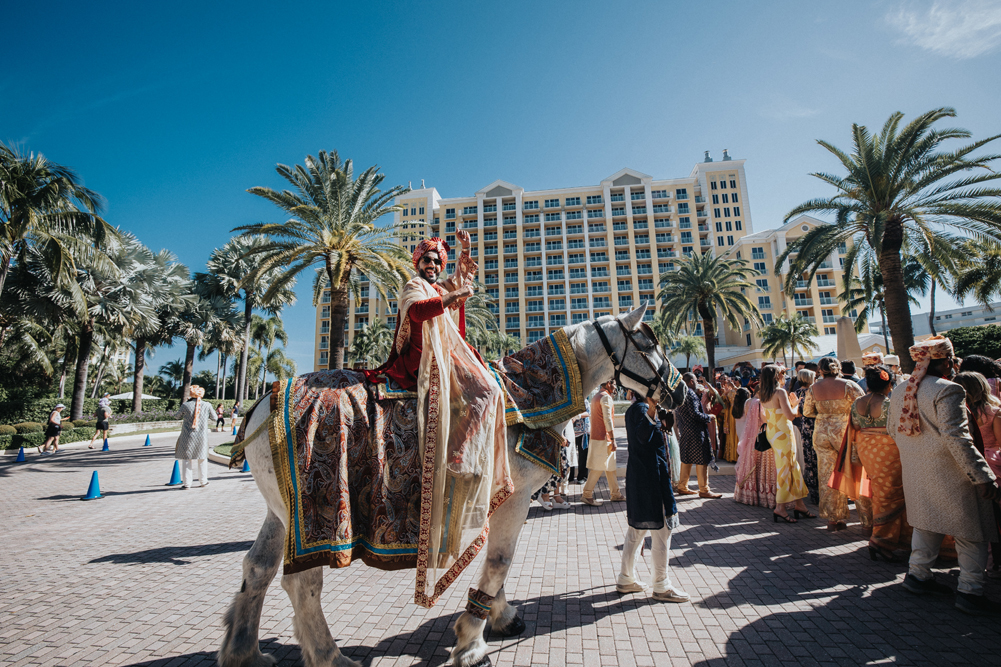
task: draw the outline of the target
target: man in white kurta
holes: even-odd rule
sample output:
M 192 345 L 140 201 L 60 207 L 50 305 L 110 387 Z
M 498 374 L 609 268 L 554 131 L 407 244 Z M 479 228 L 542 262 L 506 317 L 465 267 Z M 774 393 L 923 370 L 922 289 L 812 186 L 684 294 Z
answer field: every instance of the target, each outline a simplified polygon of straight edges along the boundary
M 1001 494 L 995 477 L 984 458 L 976 448 L 969 429 L 963 387 L 949 380 L 956 374 L 951 341 L 937 336 L 909 348 L 917 367 L 908 382 L 895 388 L 891 397 L 887 426 L 899 449 L 908 522 L 914 527 L 909 569 L 902 586 L 911 592 L 949 594 L 952 589 L 935 581 L 931 569 L 945 535 L 954 535 L 959 559 L 960 574 L 956 596 L 956 608 L 971 614 L 997 613 L 1001 608 L 984 597 L 983 582 L 989 541 L 997 541 L 992 504 Z
M 603 501 L 594 497 L 594 490 L 602 474 L 606 475 L 611 501 L 624 501 L 625 497 L 620 491 L 617 480 L 616 448 L 614 433 L 614 411 L 612 393 L 617 385 L 613 379 L 601 385 L 591 404 L 591 429 L 587 460 L 588 476 L 582 492 L 582 501 L 587 504 L 597 506 Z

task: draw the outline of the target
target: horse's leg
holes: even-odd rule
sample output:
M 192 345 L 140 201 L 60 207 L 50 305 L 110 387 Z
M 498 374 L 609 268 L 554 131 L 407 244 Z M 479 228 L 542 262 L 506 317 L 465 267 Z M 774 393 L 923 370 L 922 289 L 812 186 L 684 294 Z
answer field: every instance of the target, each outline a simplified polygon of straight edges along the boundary
M 239 666 L 251 666 L 255 667 L 276 664 L 275 659 L 260 652 L 258 640 L 259 625 L 265 595 L 268 587 L 275 575 L 282 560 L 282 548 L 285 535 L 284 523 L 270 510 L 255 542 L 243 560 L 243 584 L 224 616 L 225 633 L 222 645 L 217 656 L 218 662 L 222 667 Z
M 495 596 L 492 602 L 489 616 L 493 630 L 503 634 L 517 634 L 525 628 L 514 607 L 507 604 L 503 590 L 503 585 L 509 571 L 515 551 L 518 537 L 527 516 L 531 501 L 532 490 L 545 482 L 546 474 L 534 475 L 536 479 L 517 488 L 514 495 L 498 508 L 490 519 L 490 530 L 486 557 L 480 577 L 479 590 L 486 594 Z M 487 656 L 487 646 L 483 636 L 486 621 L 465 611 L 453 626 L 458 641 L 451 655 L 454 667 L 483 667 L 492 664 Z
M 331 635 L 321 605 L 321 596 L 323 580 L 323 567 L 316 567 L 304 571 L 282 577 L 282 586 L 290 597 L 294 611 L 293 626 L 300 645 L 304 661 L 307 667 L 361 667 L 361 664 L 342 655 Z

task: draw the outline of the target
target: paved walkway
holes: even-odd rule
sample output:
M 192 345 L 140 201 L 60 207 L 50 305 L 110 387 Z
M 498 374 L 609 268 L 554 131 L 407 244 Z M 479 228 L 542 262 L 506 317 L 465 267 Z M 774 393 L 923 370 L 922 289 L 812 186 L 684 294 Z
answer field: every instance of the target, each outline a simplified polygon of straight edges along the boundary
M 671 555 L 672 577 L 694 597 L 690 605 L 661 604 L 640 595 L 620 596 L 613 591 L 625 521 L 621 502 L 594 508 L 579 504 L 579 487 L 573 487 L 573 509 L 546 513 L 536 505 L 530 513 L 506 590 L 529 626 L 521 638 L 488 638 L 494 665 L 722 665 L 998 664 L 999 624 L 962 615 L 947 600 L 915 598 L 900 589 L 904 566 L 869 562 L 859 525 L 829 535 L 817 521 L 795 525 L 772 524 L 768 511 L 723 500 L 681 500 L 683 530 L 675 533 Z M 210 665 L 220 641 L 222 614 L 241 583 L 241 559 L 255 537 L 266 511 L 250 475 L 210 465 L 211 486 L 184 491 L 164 486 L 171 472 L 174 434 L 153 435 L 154 447 L 123 443 L 109 452 L 75 451 L 22 463 L 0 462 L 0 546 L 4 564 L 0 587 L 0 665 Z M 382 572 L 359 565 L 326 572 L 322 600 L 333 634 L 346 654 L 371 666 L 445 664 L 454 639 L 451 629 L 478 568 L 475 563 L 431 611 L 412 604 L 413 572 Z M 290 602 L 275 578 L 262 617 L 262 649 L 275 655 L 282 665 L 302 664 L 292 631 Z M 93 470 L 99 471 L 104 500 L 80 503 Z M 938 579 L 955 586 L 959 569 L 939 570 Z M 720 492 L 732 488 L 732 476 L 712 480 Z M 1001 587 L 992 582 L 988 593 L 1001 600 Z M 637 570 L 649 578 L 648 559 Z

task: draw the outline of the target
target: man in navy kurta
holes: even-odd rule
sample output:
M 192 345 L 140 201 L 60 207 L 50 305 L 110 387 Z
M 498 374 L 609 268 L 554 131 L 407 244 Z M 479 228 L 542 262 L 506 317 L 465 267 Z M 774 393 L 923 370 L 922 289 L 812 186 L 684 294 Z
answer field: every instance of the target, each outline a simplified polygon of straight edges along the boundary
M 636 579 L 634 572 L 635 558 L 648 530 L 652 538 L 653 596 L 654 600 L 680 603 L 689 601 L 689 595 L 672 584 L 668 568 L 671 531 L 679 525 L 669 468 L 665 436 L 657 420 L 657 403 L 651 398 L 636 402 L 626 411 L 625 419 L 629 459 L 627 464 L 626 483 L 629 492 L 626 503 L 628 525 L 624 539 L 621 571 L 616 581 L 616 590 L 621 593 L 642 592 L 647 587 Z

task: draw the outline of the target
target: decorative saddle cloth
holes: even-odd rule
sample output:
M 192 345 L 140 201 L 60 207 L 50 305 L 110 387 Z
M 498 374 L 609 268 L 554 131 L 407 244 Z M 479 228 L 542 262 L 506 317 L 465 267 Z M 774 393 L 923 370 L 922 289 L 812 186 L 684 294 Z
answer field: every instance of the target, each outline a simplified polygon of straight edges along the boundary
M 271 413 L 267 423 L 274 467 L 283 498 L 290 512 L 283 572 L 292 573 L 318 566 L 345 567 L 357 558 L 371 566 L 388 570 L 414 567 L 417 563 L 418 540 L 424 518 L 421 513 L 422 470 L 416 394 L 385 384 L 368 384 L 362 373 L 346 370 L 322 371 L 275 383 L 271 395 Z M 580 374 L 566 334 L 561 330 L 515 354 L 490 364 L 495 378 L 506 391 L 506 424 L 521 425 L 517 451 L 535 464 L 558 473 L 563 436 L 550 427 L 584 411 Z M 231 460 L 241 462 L 245 438 L 241 428 Z

